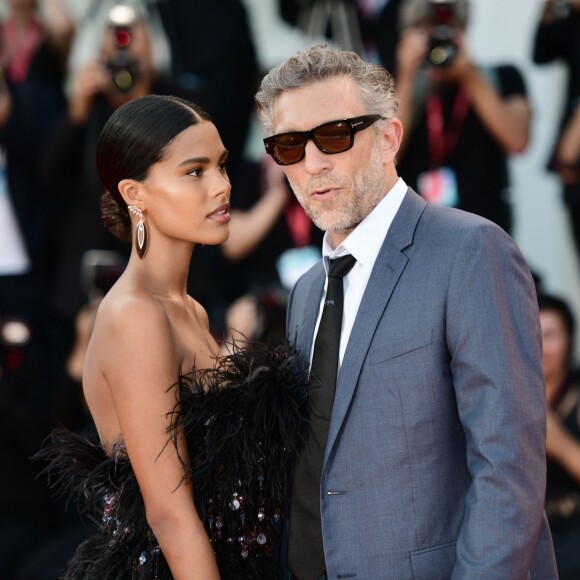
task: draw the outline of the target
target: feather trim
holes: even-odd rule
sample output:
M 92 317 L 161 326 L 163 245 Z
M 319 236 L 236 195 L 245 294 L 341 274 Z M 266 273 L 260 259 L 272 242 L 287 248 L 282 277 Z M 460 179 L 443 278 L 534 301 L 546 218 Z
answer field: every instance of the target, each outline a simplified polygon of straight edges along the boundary
M 308 372 L 298 364 L 298 355 L 285 345 L 274 349 L 262 344 L 251 343 L 242 348 L 232 345 L 231 352 L 220 360 L 216 367 L 180 375 L 178 383 L 180 402 L 171 415 L 170 439 L 175 443 L 178 436 L 185 435 L 190 459 L 183 477 L 193 483 L 195 503 L 213 546 L 223 580 L 237 580 L 277 578 L 280 528 L 290 491 L 293 463 L 304 443 L 307 422 L 305 392 Z M 48 476 L 50 486 L 57 492 L 75 500 L 80 510 L 87 513 L 98 525 L 97 533 L 79 546 L 63 577 L 67 580 L 136 578 L 165 580 L 172 578 L 167 564 L 146 521 L 143 499 L 123 443 L 117 444 L 110 455 L 106 453 L 97 439 L 60 429 L 55 430 L 35 458 L 48 463 L 41 473 Z

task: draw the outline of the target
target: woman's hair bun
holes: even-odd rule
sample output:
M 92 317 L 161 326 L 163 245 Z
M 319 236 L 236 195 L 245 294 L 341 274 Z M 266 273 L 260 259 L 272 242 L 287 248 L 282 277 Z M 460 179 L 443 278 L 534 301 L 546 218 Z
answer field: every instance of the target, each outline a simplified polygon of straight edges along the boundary
M 129 241 L 131 238 L 131 220 L 126 206 L 121 207 L 112 194 L 108 190 L 102 195 L 100 205 L 101 213 L 101 217 L 106 227 L 119 239 Z

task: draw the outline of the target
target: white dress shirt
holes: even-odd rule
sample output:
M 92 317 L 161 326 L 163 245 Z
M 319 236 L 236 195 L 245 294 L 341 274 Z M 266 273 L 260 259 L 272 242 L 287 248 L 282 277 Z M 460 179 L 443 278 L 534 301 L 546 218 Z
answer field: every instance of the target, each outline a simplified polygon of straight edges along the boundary
M 378 254 L 393 220 L 404 198 L 408 188 L 404 181 L 400 177 L 395 185 L 371 212 L 349 235 L 336 249 L 332 248 L 328 231 L 324 237 L 322 247 L 323 260 L 326 273 L 328 273 L 328 260 L 351 254 L 357 260 L 354 266 L 344 278 L 344 310 L 341 335 L 339 357 L 339 370 L 342 363 L 343 358 L 359 307 Z M 314 336 L 315 337 L 320 321 L 328 279 L 327 277 L 320 301 L 320 306 Z M 314 349 L 314 339 L 312 345 Z

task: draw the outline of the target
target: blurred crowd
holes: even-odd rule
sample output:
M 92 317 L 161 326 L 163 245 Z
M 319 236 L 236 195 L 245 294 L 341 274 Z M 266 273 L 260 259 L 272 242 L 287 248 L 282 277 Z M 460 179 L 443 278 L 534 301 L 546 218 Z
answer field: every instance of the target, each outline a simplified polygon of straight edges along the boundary
M 228 170 L 232 184 L 231 238 L 223 246 L 195 248 L 189 279 L 189 292 L 206 307 L 217 340 L 249 338 L 277 342 L 284 338 L 285 304 L 294 280 L 319 258 L 322 234 L 308 219 L 294 197 L 280 168 L 265 157 L 254 113 L 253 95 L 263 74 L 292 53 L 315 42 L 330 40 L 385 66 L 395 78 L 406 136 L 398 160 L 399 175 L 431 203 L 456 207 L 485 216 L 512 234 L 509 159 L 528 148 L 533 110 L 525 76 L 513 62 L 481 65 L 471 57 L 466 39 L 471 5 L 465 0 L 3 0 L 0 23 L 0 464 L 0 579 L 55 579 L 59 568 L 93 524 L 80 520 L 74 506 L 65 511 L 61 500 L 51 497 L 45 481 L 37 478 L 38 466 L 28 460 L 57 423 L 77 430 L 92 429 L 80 387 L 83 358 L 98 302 L 125 266 L 130 248 L 102 227 L 99 210 L 100 184 L 94 163 L 97 135 L 112 112 L 130 99 L 152 93 L 178 95 L 198 103 L 212 115 L 229 152 Z M 574 362 L 574 315 L 566 301 L 547 294 L 538 276 L 548 407 L 548 489 L 546 502 L 561 578 L 580 578 L 580 382 Z M 561 61 L 568 71 L 565 100 L 545 168 L 558 177 L 579 258 L 580 241 L 580 0 L 546 0 L 541 8 L 529 53 L 535 64 Z

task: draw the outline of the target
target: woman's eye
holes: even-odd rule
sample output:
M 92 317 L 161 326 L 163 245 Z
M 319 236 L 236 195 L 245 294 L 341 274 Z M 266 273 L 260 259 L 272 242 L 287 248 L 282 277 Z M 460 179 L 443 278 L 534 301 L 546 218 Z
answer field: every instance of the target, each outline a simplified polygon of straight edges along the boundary
M 189 171 L 190 176 L 191 175 L 197 177 L 201 176 L 203 173 L 203 172 L 202 168 L 196 168 Z
M 221 171 L 227 171 L 228 167 L 228 163 L 227 161 L 223 161 L 219 166 Z

